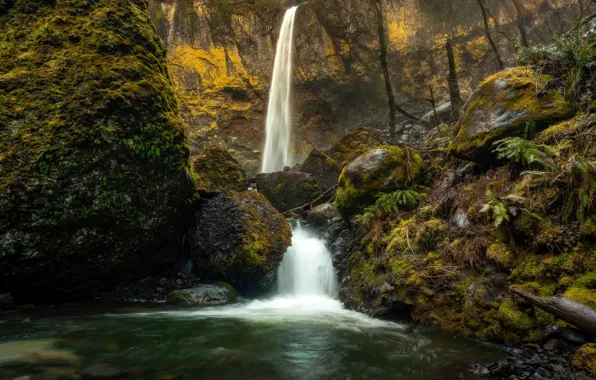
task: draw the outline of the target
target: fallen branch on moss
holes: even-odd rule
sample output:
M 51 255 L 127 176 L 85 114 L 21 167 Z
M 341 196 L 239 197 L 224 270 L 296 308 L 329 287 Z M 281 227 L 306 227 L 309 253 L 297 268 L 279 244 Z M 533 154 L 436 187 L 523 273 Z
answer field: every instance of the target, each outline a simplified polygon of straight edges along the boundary
M 311 207 L 322 199 L 327 195 L 338 188 L 338 185 L 336 185 L 326 191 L 314 200 L 301 206 L 295 208 L 291 210 L 286 211 L 281 214 L 285 215 L 288 214 L 292 214 L 299 211 L 307 211 L 305 210 L 307 207 Z
M 596 337 L 596 310 L 586 305 L 582 304 L 563 296 L 555 296 L 544 299 L 522 290 L 515 288 L 511 290 L 532 304 L 564 321 L 569 323 L 575 326 L 582 331 Z

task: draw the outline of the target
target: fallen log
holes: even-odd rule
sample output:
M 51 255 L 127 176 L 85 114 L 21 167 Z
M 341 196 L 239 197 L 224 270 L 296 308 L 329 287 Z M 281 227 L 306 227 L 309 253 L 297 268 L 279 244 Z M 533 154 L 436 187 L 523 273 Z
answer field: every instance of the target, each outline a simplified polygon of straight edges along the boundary
M 560 295 L 544 299 L 527 292 L 520 289 L 513 289 L 511 290 L 532 304 L 568 323 L 572 324 L 580 330 L 592 336 L 596 336 L 596 310 L 588 306 L 575 301 L 569 298 Z

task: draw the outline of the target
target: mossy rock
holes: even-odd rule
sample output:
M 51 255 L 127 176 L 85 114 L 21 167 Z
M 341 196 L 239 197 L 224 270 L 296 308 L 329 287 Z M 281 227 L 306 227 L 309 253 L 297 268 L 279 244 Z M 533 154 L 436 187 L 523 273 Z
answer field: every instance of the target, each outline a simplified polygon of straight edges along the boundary
M 580 227 L 580 232 L 582 236 L 588 239 L 596 240 L 596 216 L 592 216 Z
M 402 183 L 412 180 L 421 171 L 423 164 L 421 157 L 416 153 L 407 149 L 393 146 L 385 146 L 372 150 L 356 159 L 345 167 L 339 180 L 339 186 L 335 203 L 344 218 L 351 216 L 360 209 L 374 202 L 375 196 L 379 193 L 395 190 Z
M 167 68 L 164 45 L 156 35 L 147 10 L 147 2 L 140 0 L 65 0 L 47 1 L 15 0 L 6 12 L 0 12 L 0 161 L 0 270 L 3 275 L 0 291 L 11 291 L 18 303 L 50 302 L 90 298 L 135 279 L 144 277 L 176 260 L 184 231 L 185 202 L 191 198 L 195 187 L 189 177 L 189 150 Z
M 197 287 L 189 289 L 176 290 L 169 293 L 166 297 L 166 302 L 171 304 L 184 305 L 207 306 L 225 305 L 228 304 L 236 303 L 238 296 L 236 290 L 231 285 L 224 283 L 219 283 L 211 285 L 201 285 Z
M 572 359 L 572 364 L 574 367 L 591 375 L 596 375 L 596 344 L 590 343 L 582 346 L 574 355 Z
M 374 148 L 383 144 L 383 140 L 373 129 L 367 128 L 358 128 L 340 138 L 328 151 L 313 150 L 301 166 L 300 171 L 313 175 L 321 187 L 328 189 L 338 184 L 338 179 L 344 167 L 359 156 L 364 154 Z
M 222 193 L 200 206 L 194 218 L 190 233 L 191 256 L 199 274 L 211 281 L 224 281 L 232 285 L 243 296 L 259 296 L 269 291 L 273 286 L 277 269 L 291 241 L 291 230 L 287 221 L 262 195 L 255 191 Z
M 319 185 L 314 177 L 305 173 L 289 171 L 284 172 L 264 173 L 257 175 L 255 179 L 258 191 L 265 196 L 277 210 L 283 212 L 294 209 L 313 201 L 319 197 L 324 191 Z
M 529 122 L 535 123 L 536 132 L 556 123 L 571 118 L 577 110 L 577 104 L 567 101 L 557 89 L 548 89 L 543 91 L 552 78 L 547 75 L 536 74 L 531 67 L 518 67 L 497 73 L 485 80 L 473 94 L 466 104 L 462 115 L 458 123 L 459 133 L 450 146 L 450 152 L 455 157 L 484 165 L 496 163 L 496 156 L 493 151 L 493 143 L 498 140 L 507 137 L 523 135 Z
M 325 189 L 329 189 L 337 185 L 339 176 L 341 173 L 342 167 L 331 156 L 324 152 L 314 149 L 308 156 L 299 169 L 303 172 L 312 175 L 320 186 Z
M 357 158 L 374 148 L 384 144 L 382 138 L 371 128 L 362 127 L 354 130 L 344 136 L 337 141 L 332 148 L 328 150 L 327 155 L 332 158 L 341 169 Z
M 227 191 L 242 191 L 246 190 L 246 175 L 240 164 L 231 156 L 225 148 L 216 145 L 212 145 L 207 147 L 202 154 L 193 158 L 192 163 L 193 171 L 196 176 L 197 190 L 201 192 L 213 193 Z

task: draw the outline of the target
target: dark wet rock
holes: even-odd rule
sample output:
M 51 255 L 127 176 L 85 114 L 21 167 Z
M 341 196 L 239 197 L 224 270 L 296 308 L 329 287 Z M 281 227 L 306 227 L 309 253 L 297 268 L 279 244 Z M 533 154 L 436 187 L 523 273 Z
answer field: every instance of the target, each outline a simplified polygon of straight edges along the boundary
M 220 284 L 203 285 L 190 289 L 175 290 L 166 296 L 166 302 L 173 304 L 190 305 L 205 306 L 224 305 L 234 303 L 237 301 L 237 293 L 233 287 L 224 283 L 218 283 Z
M 175 290 L 198 287 L 206 281 L 193 274 L 178 273 L 176 277 L 172 278 L 154 277 L 150 277 L 139 281 L 133 282 L 124 287 L 119 288 L 103 295 L 100 300 L 107 301 L 144 302 L 163 302 L 166 295 Z
M 209 281 L 224 281 L 232 285 L 241 295 L 250 297 L 262 295 L 270 290 L 274 283 L 277 269 L 291 241 L 291 231 L 287 220 L 257 191 L 247 191 L 242 193 L 223 193 L 205 202 L 196 213 L 188 238 L 191 248 L 191 256 L 196 268 L 196 272 Z
M 11 294 L 9 293 L 2 293 L 4 294 L 0 294 L 0 311 L 4 311 L 13 309 L 15 308 L 15 304 Z
M 331 156 L 324 152 L 314 149 L 309 155 L 302 165 L 300 170 L 305 173 L 311 174 L 322 188 L 327 189 L 331 188 L 337 184 L 342 168 Z
M 471 371 L 476 374 L 485 379 L 504 380 L 516 379 L 523 380 L 537 380 L 541 379 L 558 380 L 567 380 L 572 378 L 577 372 L 573 370 L 569 364 L 572 355 L 577 347 L 563 342 L 559 342 L 548 349 L 544 349 L 536 344 L 528 344 L 524 345 L 520 348 L 507 348 L 506 351 L 508 355 L 505 359 L 484 365 L 488 372 L 479 373 L 477 369 L 478 365 L 472 366 Z
M 283 172 L 265 173 L 257 175 L 254 181 L 256 182 L 258 191 L 265 196 L 277 210 L 281 212 L 288 211 L 304 205 L 317 199 L 323 192 L 322 188 L 318 184 L 314 177 L 309 174 L 298 172 L 287 171 Z
M 336 206 L 330 203 L 327 203 L 317 206 L 310 211 L 307 216 L 307 221 L 319 225 L 326 225 L 332 222 L 336 218 L 340 216 Z
M 207 147 L 202 154 L 193 158 L 192 163 L 193 170 L 196 175 L 197 190 L 201 193 L 214 193 L 226 191 L 242 191 L 246 190 L 246 175 L 240 164 L 232 157 L 225 148 L 216 145 L 212 145 Z
M 451 154 L 458 158 L 482 164 L 496 163 L 496 156 L 493 152 L 493 143 L 506 137 L 522 136 L 528 122 L 535 123 L 536 132 L 560 121 L 565 120 L 573 116 L 576 111 L 576 105 L 565 100 L 564 95 L 554 88 L 547 90 L 539 96 L 536 95 L 536 88 L 544 88 L 550 80 L 549 76 L 535 74 L 533 68 L 523 67 L 519 67 L 500 72 L 485 80 L 473 94 L 466 104 L 458 124 L 459 132 L 450 149 Z
M 94 365 L 86 368 L 80 371 L 81 379 L 111 379 L 118 378 L 125 375 L 125 371 L 119 368 L 103 364 L 98 365 Z
M 545 349 L 550 351 L 555 349 L 558 343 L 558 340 L 556 339 L 552 339 L 543 345 L 544 350 Z

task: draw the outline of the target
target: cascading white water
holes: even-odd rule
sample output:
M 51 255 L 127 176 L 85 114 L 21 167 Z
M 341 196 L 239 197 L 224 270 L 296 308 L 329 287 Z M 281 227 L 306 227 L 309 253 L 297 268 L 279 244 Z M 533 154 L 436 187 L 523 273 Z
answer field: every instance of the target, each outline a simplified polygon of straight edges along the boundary
M 306 230 L 305 231 L 299 223 L 293 230 L 292 245 L 288 250 L 278 271 L 278 292 L 283 295 L 302 296 L 310 295 L 315 296 L 320 296 L 335 297 L 337 292 L 337 278 L 330 253 L 321 239 L 315 236 Z
M 294 23 L 297 6 L 287 10 L 283 20 L 278 41 L 270 92 L 266 124 L 266 140 L 264 150 L 262 166 L 262 173 L 281 171 L 286 166 L 290 166 L 292 158 L 290 146 L 291 134 L 291 107 L 290 102 L 292 77 L 293 35 Z

